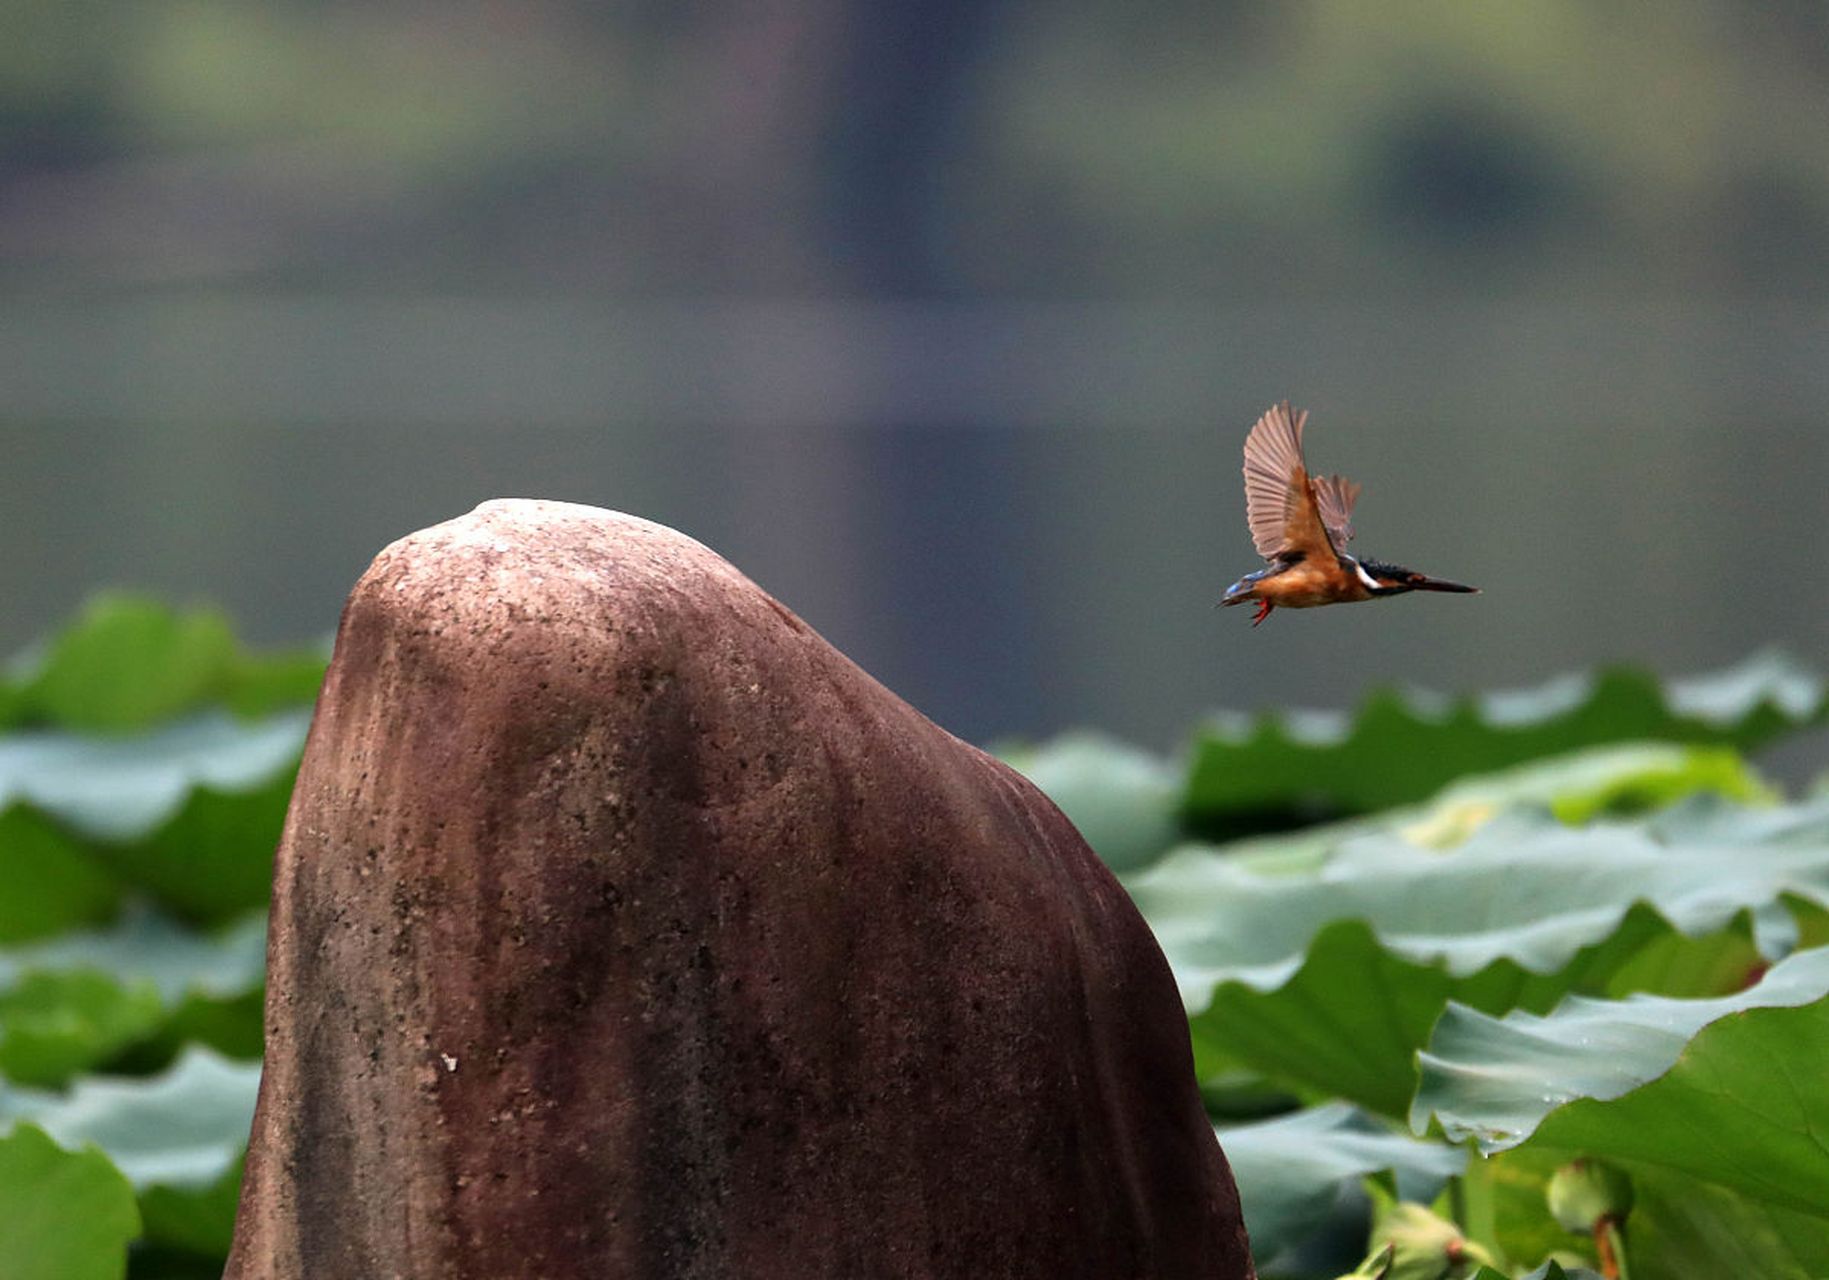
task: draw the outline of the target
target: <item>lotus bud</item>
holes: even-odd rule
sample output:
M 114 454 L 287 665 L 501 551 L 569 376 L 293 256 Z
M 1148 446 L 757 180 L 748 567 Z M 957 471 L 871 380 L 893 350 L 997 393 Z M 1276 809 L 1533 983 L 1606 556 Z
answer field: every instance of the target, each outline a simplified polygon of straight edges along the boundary
M 1613 1166 L 1592 1159 L 1578 1159 L 1558 1169 L 1549 1181 L 1546 1194 L 1549 1210 L 1565 1231 L 1591 1236 L 1603 1222 L 1622 1223 L 1633 1206 L 1633 1190 L 1628 1176 Z
M 1420 1205 L 1406 1202 L 1393 1205 L 1379 1217 L 1375 1235 L 1391 1250 L 1387 1270 L 1375 1273 L 1384 1280 L 1452 1280 L 1465 1275 L 1481 1264 L 1491 1265 L 1493 1259 L 1482 1247 L 1466 1239 L 1457 1226 Z

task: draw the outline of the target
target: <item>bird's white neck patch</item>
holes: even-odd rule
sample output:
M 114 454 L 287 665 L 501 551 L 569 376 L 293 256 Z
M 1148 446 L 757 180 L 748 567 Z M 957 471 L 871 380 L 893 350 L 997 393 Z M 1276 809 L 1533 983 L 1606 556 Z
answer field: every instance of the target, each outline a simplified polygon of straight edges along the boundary
M 1354 561 L 1354 568 L 1361 582 L 1370 590 L 1375 591 L 1381 589 L 1381 584 L 1368 573 L 1360 562 Z

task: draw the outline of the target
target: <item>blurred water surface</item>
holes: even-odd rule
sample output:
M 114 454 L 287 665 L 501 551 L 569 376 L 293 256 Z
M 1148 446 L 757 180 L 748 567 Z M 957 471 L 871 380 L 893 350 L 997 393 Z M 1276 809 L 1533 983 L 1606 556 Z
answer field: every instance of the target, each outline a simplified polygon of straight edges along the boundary
M 1807 305 L 1446 304 L 1423 309 L 1282 305 L 1269 325 L 1258 307 L 707 302 L 619 306 L 581 300 L 337 299 L 212 295 L 45 301 L 0 312 L 0 380 L 10 414 L 0 501 L 22 555 L 0 564 L 6 642 L 18 646 L 105 581 L 224 601 L 253 636 L 277 641 L 329 631 L 347 587 L 380 545 L 495 495 L 543 495 L 615 507 L 667 522 L 713 545 L 919 707 L 975 740 L 1088 722 L 1165 746 L 1205 707 L 1348 701 L 1376 681 L 1455 687 L 1533 682 L 1558 670 L 1626 656 L 1675 672 L 1727 661 L 1771 641 L 1821 654 L 1829 633 L 1818 537 L 1829 466 L 1829 312 Z M 1273 617 L 1262 629 L 1210 606 L 1226 583 L 1257 564 L 1244 525 L 1238 449 L 1255 413 L 1284 394 L 1311 408 L 1310 461 L 1363 481 L 1356 550 L 1483 585 L 1479 598 L 1424 597 Z

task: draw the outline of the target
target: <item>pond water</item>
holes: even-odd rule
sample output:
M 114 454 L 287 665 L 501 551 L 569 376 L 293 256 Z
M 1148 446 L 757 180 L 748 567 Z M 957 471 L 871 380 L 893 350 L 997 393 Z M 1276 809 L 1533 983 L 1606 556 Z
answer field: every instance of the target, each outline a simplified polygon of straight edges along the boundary
M 549 496 L 620 508 L 672 524 L 717 548 L 891 686 L 949 728 L 977 742 L 1087 722 L 1165 748 L 1207 707 L 1346 703 L 1379 681 L 1447 688 L 1524 684 L 1600 660 L 1632 659 L 1680 674 L 1780 642 L 1818 660 L 1829 651 L 1829 579 L 1819 545 L 1829 479 L 1829 309 L 1764 301 L 1739 307 L 1609 299 L 1415 302 L 1392 306 L 1179 304 L 859 304 L 778 300 L 618 303 L 572 298 L 338 298 L 152 293 L 0 303 L 0 502 L 14 553 L 0 562 L 0 642 L 15 648 L 56 622 L 93 587 L 114 583 L 225 603 L 253 638 L 279 642 L 329 633 L 346 589 L 382 544 L 494 496 Z M 1480 597 L 1428 596 L 1274 617 L 1254 631 L 1246 611 L 1212 609 L 1225 585 L 1257 565 L 1244 525 L 1238 449 L 1255 414 L 1283 395 L 1310 409 L 1309 461 L 1363 482 L 1355 550 L 1484 587 Z

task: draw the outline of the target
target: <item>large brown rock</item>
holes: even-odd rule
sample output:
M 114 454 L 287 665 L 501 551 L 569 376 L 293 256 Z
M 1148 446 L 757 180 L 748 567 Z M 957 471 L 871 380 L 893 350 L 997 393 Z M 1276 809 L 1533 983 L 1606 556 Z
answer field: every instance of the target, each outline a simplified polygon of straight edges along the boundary
M 266 1062 L 228 1278 L 371 1280 L 392 1277 L 870 1280 L 875 1277 L 1224 1280 L 1251 1275 L 1236 1193 L 1194 1088 L 1184 1016 L 1166 965 L 1126 896 L 1059 812 L 1019 775 L 933 726 L 709 550 L 669 529 L 589 507 L 501 501 L 393 544 L 379 556 L 348 602 L 278 855 L 271 922 Z

